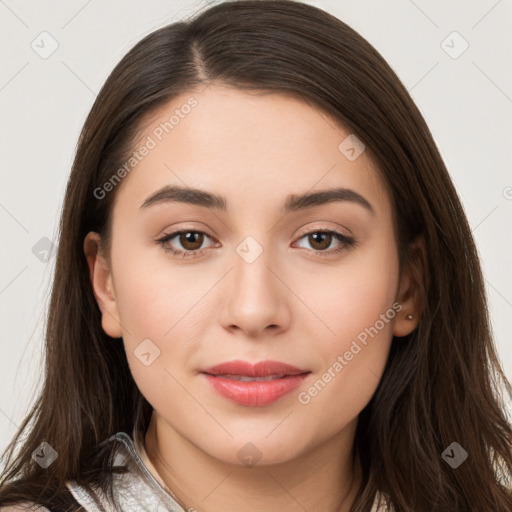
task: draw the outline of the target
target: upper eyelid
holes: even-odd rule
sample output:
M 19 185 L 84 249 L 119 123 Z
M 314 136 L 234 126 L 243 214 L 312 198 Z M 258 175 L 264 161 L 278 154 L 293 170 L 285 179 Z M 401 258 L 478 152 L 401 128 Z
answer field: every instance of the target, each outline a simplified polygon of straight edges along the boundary
M 351 233 L 346 233 L 342 230 L 331 227 L 323 226 L 325 227 L 314 227 L 305 229 L 300 231 L 298 235 L 300 237 L 304 236 L 308 234 L 319 232 L 329 232 L 336 233 L 345 237 L 350 238 L 352 237 Z M 344 227 L 345 231 L 349 231 L 345 228 Z
M 168 239 L 169 240 L 183 233 L 190 232 L 198 233 L 206 235 L 209 239 L 216 240 L 216 238 L 205 231 L 200 229 L 185 228 L 181 228 L 175 230 L 168 233 L 164 233 L 162 236 L 157 239 L 158 240 Z

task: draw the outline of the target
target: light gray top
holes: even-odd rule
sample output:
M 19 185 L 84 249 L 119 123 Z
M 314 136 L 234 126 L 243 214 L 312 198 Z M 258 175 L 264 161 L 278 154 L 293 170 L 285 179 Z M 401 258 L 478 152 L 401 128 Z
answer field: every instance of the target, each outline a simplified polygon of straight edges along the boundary
M 118 446 L 114 458 L 114 465 L 126 465 L 129 471 L 121 475 L 113 474 L 113 487 L 114 495 L 122 511 L 139 512 L 193 512 L 194 509 L 186 510 L 171 496 L 171 492 L 165 485 L 163 481 L 157 474 L 157 479 L 146 465 L 149 461 L 143 447 L 135 445 L 134 441 L 123 431 L 112 436 L 109 440 L 118 440 Z M 94 501 L 81 486 L 72 481 L 67 483 L 67 485 L 74 497 L 88 512 L 101 512 Z M 114 511 L 113 505 L 99 489 L 95 493 L 107 511 Z M 156 472 L 153 466 L 152 471 Z

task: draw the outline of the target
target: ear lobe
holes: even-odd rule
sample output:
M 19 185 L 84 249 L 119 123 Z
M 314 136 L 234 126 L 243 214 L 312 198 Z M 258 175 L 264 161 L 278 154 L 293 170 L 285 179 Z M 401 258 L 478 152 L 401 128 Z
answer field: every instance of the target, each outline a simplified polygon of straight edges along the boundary
M 419 324 L 420 318 L 425 305 L 425 287 L 428 287 L 428 279 L 427 256 L 425 241 L 423 237 L 418 237 L 410 246 L 407 261 L 403 268 L 400 283 L 397 300 L 402 306 L 401 310 L 394 325 L 393 334 L 396 337 L 402 337 L 407 335 L 416 329 Z
M 98 233 L 91 232 L 84 238 L 84 251 L 87 261 L 89 269 L 89 275 L 95 297 L 102 314 L 102 328 L 108 335 L 114 338 L 118 338 L 122 336 L 122 331 L 118 307 L 113 284 L 112 275 L 109 263 L 101 248 L 101 239 Z

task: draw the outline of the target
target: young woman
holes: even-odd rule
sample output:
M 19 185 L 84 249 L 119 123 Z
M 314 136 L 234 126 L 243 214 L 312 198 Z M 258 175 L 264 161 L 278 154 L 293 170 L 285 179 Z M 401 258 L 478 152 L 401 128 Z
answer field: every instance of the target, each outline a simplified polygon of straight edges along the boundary
M 223 2 L 188 21 L 165 26 L 143 39 L 116 66 L 97 98 L 83 128 L 66 194 L 46 339 L 46 378 L 42 393 L 10 445 L 0 488 L 0 505 L 14 511 L 33 504 L 47 510 L 302 511 L 336 512 L 389 510 L 413 512 L 512 511 L 512 432 L 505 416 L 500 385 L 507 384 L 491 337 L 483 281 L 475 247 L 460 201 L 425 122 L 401 82 L 376 50 L 343 22 L 315 7 L 285 0 Z

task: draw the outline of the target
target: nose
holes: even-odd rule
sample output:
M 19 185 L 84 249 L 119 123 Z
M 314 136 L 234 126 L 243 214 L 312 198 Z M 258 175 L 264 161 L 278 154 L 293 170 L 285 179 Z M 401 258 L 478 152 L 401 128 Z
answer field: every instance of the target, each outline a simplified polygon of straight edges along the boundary
M 273 257 L 270 250 L 264 250 L 253 260 L 255 247 L 249 245 L 249 253 L 253 251 L 252 257 L 247 257 L 243 250 L 243 246 L 238 248 L 233 260 L 233 268 L 226 278 L 223 290 L 223 301 L 220 320 L 224 328 L 233 332 L 241 331 L 248 337 L 255 338 L 277 334 L 287 329 L 290 318 L 288 303 L 291 293 L 284 283 L 286 276 L 280 276 L 279 265 Z

